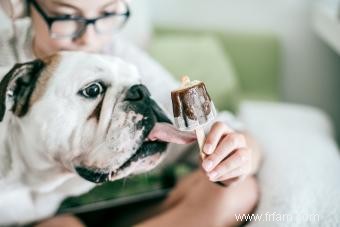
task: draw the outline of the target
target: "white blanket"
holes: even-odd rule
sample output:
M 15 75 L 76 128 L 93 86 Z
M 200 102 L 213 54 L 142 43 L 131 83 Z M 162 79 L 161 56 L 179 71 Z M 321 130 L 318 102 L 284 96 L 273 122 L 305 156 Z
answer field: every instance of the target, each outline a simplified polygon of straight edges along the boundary
M 248 225 L 252 227 L 259 226 L 263 227 L 270 226 L 340 226 L 340 162 L 339 149 L 335 141 L 332 126 L 326 114 L 319 110 L 311 107 L 289 104 L 283 104 L 263 102 L 249 102 L 241 104 L 239 116 L 249 130 L 262 146 L 264 159 L 258 177 L 261 189 L 261 196 L 259 204 L 253 216 L 253 220 Z M 253 221 L 256 217 L 261 220 Z

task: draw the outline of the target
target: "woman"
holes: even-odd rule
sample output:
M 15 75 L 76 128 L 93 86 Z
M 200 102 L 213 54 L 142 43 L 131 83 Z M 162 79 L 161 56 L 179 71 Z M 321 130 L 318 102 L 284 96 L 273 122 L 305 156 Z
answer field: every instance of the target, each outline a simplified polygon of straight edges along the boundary
M 0 52 L 1 56 L 0 65 L 10 67 L 17 61 L 27 61 L 36 58 L 43 58 L 61 50 L 75 50 L 115 55 L 136 65 L 142 75 L 144 83 L 148 86 L 156 100 L 169 110 L 171 109 L 169 91 L 177 87 L 176 81 L 155 62 L 142 52 L 121 40 L 117 34 L 112 37 L 112 30 L 119 30 L 129 17 L 129 10 L 126 2 L 122 0 L 87 0 L 85 5 L 83 0 L 28 0 L 26 3 L 29 14 L 28 18 L 16 20 L 17 40 L 13 41 L 12 34 L 4 34 L 0 42 L 2 48 Z M 232 226 L 241 224 L 235 218 L 235 214 L 247 214 L 253 210 L 258 200 L 258 188 L 256 180 L 253 176 L 256 172 L 259 164 L 259 151 L 254 142 L 246 135 L 236 131 L 230 126 L 234 120 L 230 120 L 226 122 L 218 121 L 213 124 L 207 135 L 203 150 L 208 155 L 202 162 L 202 169 L 191 174 L 178 184 L 162 205 L 158 214 L 141 222 L 137 226 Z M 79 220 L 71 216 L 63 216 L 49 219 L 39 224 L 39 226 L 83 226 Z M 15 46 L 9 46 L 5 43 L 13 42 Z M 160 84 L 168 89 L 158 89 Z M 211 182 L 221 182 L 222 186 Z

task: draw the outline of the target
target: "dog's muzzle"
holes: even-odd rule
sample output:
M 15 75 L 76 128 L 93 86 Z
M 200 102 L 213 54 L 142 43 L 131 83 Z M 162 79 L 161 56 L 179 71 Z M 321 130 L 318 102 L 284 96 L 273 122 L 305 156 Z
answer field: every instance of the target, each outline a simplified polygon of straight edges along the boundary
M 107 172 L 107 168 L 97 168 L 82 166 L 78 166 L 75 168 L 78 174 L 89 181 L 97 183 L 108 181 L 115 176 L 121 171 L 131 165 L 131 163 L 165 151 L 167 146 L 167 142 L 155 139 L 153 140 L 148 139 L 148 136 L 157 123 L 161 123 L 172 124 L 170 120 L 163 111 L 151 97 L 150 93 L 144 85 L 138 84 L 130 87 L 126 92 L 123 102 L 126 103 L 124 111 L 125 113 L 133 112 L 145 116 L 140 121 L 136 122 L 135 128 L 138 130 L 142 130 L 142 143 L 134 153 L 132 153 L 128 160 L 122 164 L 119 168 Z

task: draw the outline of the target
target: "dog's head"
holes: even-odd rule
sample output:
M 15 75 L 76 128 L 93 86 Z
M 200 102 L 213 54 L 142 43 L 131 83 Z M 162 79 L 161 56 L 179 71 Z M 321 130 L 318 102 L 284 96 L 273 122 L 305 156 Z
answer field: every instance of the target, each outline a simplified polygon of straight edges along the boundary
M 140 83 L 139 75 L 135 67 L 117 58 L 77 52 L 63 52 L 43 60 L 37 60 L 22 64 L 17 64 L 3 79 L 0 84 L 0 118 L 9 121 L 9 125 L 16 123 L 19 142 L 29 147 L 26 152 L 33 152 L 27 156 L 35 156 L 48 162 L 54 162 L 68 170 L 75 171 L 85 179 L 97 183 L 121 178 L 134 173 L 138 173 L 150 170 L 160 162 L 167 145 L 166 141 L 162 141 L 162 136 L 166 137 L 164 130 L 172 130 L 169 125 L 170 121 L 162 110 L 150 96 L 148 89 Z

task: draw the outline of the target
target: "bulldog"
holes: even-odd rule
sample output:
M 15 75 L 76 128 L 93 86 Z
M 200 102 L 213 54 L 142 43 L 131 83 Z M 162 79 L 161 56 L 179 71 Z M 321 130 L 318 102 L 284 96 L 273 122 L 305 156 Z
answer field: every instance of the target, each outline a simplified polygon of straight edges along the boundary
M 15 65 L 3 78 L 0 83 L 0 191 L 0 225 L 21 224 L 53 215 L 64 197 L 78 195 L 86 192 L 99 183 L 116 180 L 130 175 L 145 172 L 155 167 L 164 157 L 168 142 L 189 143 L 196 139 L 194 135 L 180 133 L 173 128 L 168 117 L 152 98 L 147 88 L 140 83 L 141 79 L 137 69 L 127 62 L 115 57 L 77 52 L 61 52 L 48 58 Z

